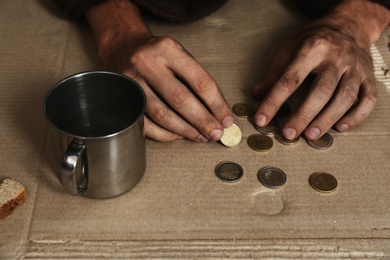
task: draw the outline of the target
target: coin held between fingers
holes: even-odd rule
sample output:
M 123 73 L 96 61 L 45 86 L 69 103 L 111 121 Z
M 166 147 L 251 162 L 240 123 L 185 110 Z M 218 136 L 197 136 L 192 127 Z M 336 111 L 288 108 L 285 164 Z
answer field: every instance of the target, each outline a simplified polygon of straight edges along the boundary
M 241 141 L 242 137 L 242 134 L 240 129 L 237 125 L 233 123 L 231 126 L 225 129 L 224 130 L 223 136 L 220 138 L 220 142 L 224 145 L 228 147 L 234 147 L 238 145 Z

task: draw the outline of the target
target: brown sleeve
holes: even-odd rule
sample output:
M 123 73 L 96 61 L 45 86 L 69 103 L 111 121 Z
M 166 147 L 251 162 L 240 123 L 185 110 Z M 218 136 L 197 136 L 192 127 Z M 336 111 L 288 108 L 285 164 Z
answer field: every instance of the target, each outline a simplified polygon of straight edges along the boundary
M 153 15 L 172 22 L 191 22 L 202 18 L 210 14 L 215 11 L 227 2 L 229 0 L 156 0 L 130 0 L 138 5 L 141 9 Z M 106 2 L 108 0 L 53 0 L 59 6 L 66 17 L 73 19 L 79 19 L 88 8 L 95 5 Z
M 287 5 L 286 1 L 292 1 L 297 9 L 302 13 L 307 16 L 314 19 L 320 17 L 324 15 L 330 11 L 342 1 L 343 0 L 329 0 L 325 1 L 317 0 L 284 0 L 284 1 Z M 389 9 L 390 9 L 390 0 L 371 0 L 371 2 L 374 2 L 382 5 Z
M 82 17 L 84 12 L 89 8 L 95 5 L 106 2 L 108 0 L 53 0 L 59 7 L 63 13 L 67 18 L 74 19 L 78 19 Z
M 173 22 L 192 22 L 200 19 L 209 15 L 217 10 L 225 4 L 229 0 L 164 0 L 166 1 L 158 0 L 131 0 L 136 4 L 148 12 L 154 15 Z
M 229 0 L 147 0 L 131 0 L 145 11 L 164 19 L 174 22 L 191 22 L 202 18 L 210 14 L 218 9 Z M 284 2 L 293 2 L 296 8 L 301 12 L 311 18 L 317 18 L 322 16 L 328 12 L 341 2 L 341 0 L 329 0 L 325 1 L 313 0 L 284 0 Z M 67 17 L 74 19 L 79 19 L 89 7 L 108 1 L 106 0 L 52 0 L 57 3 Z M 371 0 L 371 1 L 382 5 L 390 9 L 390 0 Z

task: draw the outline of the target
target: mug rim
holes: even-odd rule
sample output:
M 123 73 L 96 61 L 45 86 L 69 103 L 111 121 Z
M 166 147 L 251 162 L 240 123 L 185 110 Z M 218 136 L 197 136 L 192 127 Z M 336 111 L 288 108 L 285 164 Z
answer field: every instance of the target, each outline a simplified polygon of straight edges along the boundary
M 63 134 L 77 138 L 82 140 L 91 139 L 98 139 L 109 138 L 120 134 L 126 131 L 138 123 L 143 117 L 145 112 L 146 106 L 146 96 L 144 91 L 138 82 L 128 76 L 120 73 L 101 70 L 93 70 L 89 71 L 85 71 L 72 74 L 64 78 L 56 83 L 49 89 L 44 98 L 43 105 L 43 113 L 45 118 L 50 125 L 58 131 Z M 134 84 L 135 87 L 137 87 L 141 94 L 143 102 L 141 110 L 132 124 L 121 130 L 110 134 L 98 136 L 82 136 L 73 134 L 63 130 L 58 127 L 52 121 L 47 114 L 46 108 L 46 104 L 48 99 L 53 91 L 59 86 L 65 82 L 73 78 L 82 76 L 91 74 L 110 74 L 108 75 L 118 76 L 127 80 Z

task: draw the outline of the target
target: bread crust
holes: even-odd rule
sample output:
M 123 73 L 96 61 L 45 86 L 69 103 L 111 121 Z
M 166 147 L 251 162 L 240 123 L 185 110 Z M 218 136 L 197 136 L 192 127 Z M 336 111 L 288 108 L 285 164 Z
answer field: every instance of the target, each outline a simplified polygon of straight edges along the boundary
M 23 189 L 15 197 L 11 198 L 5 203 L 1 205 L 0 206 L 0 220 L 2 220 L 12 213 L 14 210 L 22 204 L 24 203 L 28 196 L 28 193 L 26 188 L 22 183 Z M 18 182 L 18 183 L 22 184 L 19 182 Z

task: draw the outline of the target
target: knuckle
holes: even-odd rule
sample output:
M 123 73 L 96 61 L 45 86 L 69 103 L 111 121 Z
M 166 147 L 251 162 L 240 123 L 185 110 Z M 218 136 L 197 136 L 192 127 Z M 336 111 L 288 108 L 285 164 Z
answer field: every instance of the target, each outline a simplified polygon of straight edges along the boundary
M 276 113 L 280 107 L 275 101 L 269 98 L 268 98 L 263 101 L 263 105 L 267 108 L 267 110 L 271 112 Z
M 129 62 L 133 67 L 138 68 L 146 67 L 148 63 L 149 59 L 150 60 L 147 53 L 142 50 L 139 50 L 132 54 L 133 55 L 129 58 Z
M 188 101 L 190 98 L 190 92 L 186 91 L 182 89 L 175 89 L 177 90 L 173 90 L 170 95 L 170 99 L 173 107 L 179 109 L 184 107 L 187 105 Z
M 331 97 L 333 94 L 334 90 L 336 86 L 335 82 L 334 81 L 330 79 L 323 78 L 319 80 L 316 86 L 321 96 Z
M 355 102 L 357 98 L 358 94 L 358 89 L 355 87 L 351 85 L 346 85 L 343 89 L 342 87 L 341 93 L 345 98 L 345 99 L 351 103 Z
M 295 116 L 296 120 L 300 123 L 298 124 L 301 124 L 307 125 L 311 122 L 312 118 L 310 118 L 307 114 L 303 113 L 299 112 L 301 113 L 297 113 Z
M 214 125 L 215 121 L 213 118 L 209 117 L 204 117 L 198 121 L 197 128 L 201 130 L 201 132 L 210 132 L 208 131 L 210 128 L 210 131 L 213 125 Z
M 158 124 L 160 124 L 166 121 L 167 121 L 168 117 L 169 117 L 169 113 L 168 108 L 164 107 L 160 108 L 150 112 L 149 115 L 153 120 L 154 121 Z
M 223 98 L 216 98 L 213 102 L 211 106 L 213 109 L 214 110 L 219 113 L 220 112 L 224 112 L 228 110 L 228 106 L 226 106 L 226 104 Z
M 208 91 L 213 88 L 216 84 L 214 80 L 207 74 L 204 74 L 197 78 L 195 85 L 195 91 L 199 93 L 203 93 Z
M 371 91 L 367 93 L 366 92 L 365 97 L 366 101 L 372 104 L 372 106 L 375 106 L 377 103 L 377 92 L 375 91 Z
M 328 40 L 325 38 L 317 35 L 313 35 L 313 36 L 308 37 L 304 40 L 303 44 L 304 48 L 315 51 L 324 51 L 328 49 L 329 47 L 329 40 Z
M 161 48 L 163 49 L 170 50 L 172 48 L 178 48 L 176 47 L 181 46 L 176 40 L 169 36 L 161 36 L 156 39 L 156 45 Z
M 334 114 L 327 113 L 325 114 L 321 117 L 322 122 L 323 120 L 324 125 L 329 126 L 335 125 L 334 124 L 339 118 Z
M 299 76 L 297 72 L 288 72 L 284 74 L 279 81 L 280 84 L 282 88 L 288 92 L 290 94 L 292 94 L 296 89 L 300 81 Z

